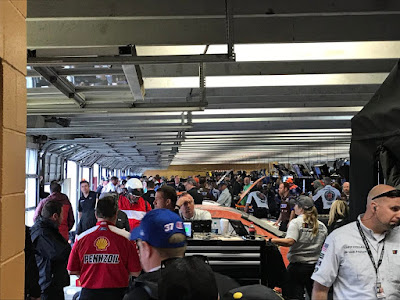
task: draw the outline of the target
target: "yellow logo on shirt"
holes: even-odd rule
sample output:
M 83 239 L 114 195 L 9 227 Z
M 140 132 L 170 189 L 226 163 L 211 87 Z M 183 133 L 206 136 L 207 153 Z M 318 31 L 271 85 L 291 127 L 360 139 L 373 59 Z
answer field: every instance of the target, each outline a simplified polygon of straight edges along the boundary
M 97 251 L 106 251 L 110 244 L 109 240 L 105 237 L 101 236 L 103 237 L 99 237 L 95 240 L 94 245 L 95 246 Z

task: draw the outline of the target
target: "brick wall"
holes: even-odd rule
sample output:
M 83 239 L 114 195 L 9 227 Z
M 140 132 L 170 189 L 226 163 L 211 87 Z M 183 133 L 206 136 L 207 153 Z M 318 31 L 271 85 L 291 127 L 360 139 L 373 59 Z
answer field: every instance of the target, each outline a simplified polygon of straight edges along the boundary
M 0 0 L 0 104 L 1 108 L 0 125 L 0 299 L 23 299 L 24 287 L 24 214 L 25 200 L 24 191 L 25 187 L 26 109 L 26 22 L 25 24 L 27 5 L 26 0 Z

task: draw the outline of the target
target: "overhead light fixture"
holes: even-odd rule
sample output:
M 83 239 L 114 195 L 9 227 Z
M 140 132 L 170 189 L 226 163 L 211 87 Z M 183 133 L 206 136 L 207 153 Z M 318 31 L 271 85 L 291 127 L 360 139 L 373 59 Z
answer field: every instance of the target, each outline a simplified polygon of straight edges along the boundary
M 282 43 L 260 44 L 235 44 L 236 61 L 240 62 L 247 61 L 284 61 L 307 60 L 325 60 L 348 59 L 383 59 L 388 58 L 397 59 L 400 52 L 400 41 L 359 41 L 355 42 L 332 42 L 310 43 Z M 207 45 L 184 45 L 180 46 L 136 46 L 137 54 L 141 56 L 183 55 L 198 55 L 203 53 Z M 226 45 L 209 45 L 207 54 L 217 54 L 226 53 Z
M 197 119 L 193 119 L 192 124 L 207 123 L 230 123 L 235 122 L 233 123 L 242 122 L 276 122 L 283 121 L 281 122 L 287 121 L 285 122 L 296 121 L 304 122 L 311 121 L 347 121 L 352 119 L 354 115 L 337 115 L 333 116 L 311 116 L 283 117 L 278 116 L 276 117 L 249 117 L 227 118 L 217 118 Z
M 288 108 L 251 108 L 229 109 L 207 109 L 207 108 L 203 111 L 196 111 L 192 112 L 192 115 L 199 115 L 197 116 L 206 115 L 220 115 L 222 116 L 239 114 L 237 115 L 250 114 L 265 114 L 298 113 L 327 113 L 327 107 L 290 107 Z M 330 107 L 329 110 L 330 113 L 351 112 L 358 112 L 364 107 L 360 106 L 351 106 L 347 107 Z
M 309 85 L 313 86 L 320 85 L 349 85 L 372 84 L 381 84 L 386 78 L 389 73 L 357 73 L 347 74 L 312 74 L 290 75 L 257 75 L 235 76 L 207 76 L 207 88 L 232 87 L 248 87 L 271 86 L 304 86 Z M 199 81 L 198 77 L 191 76 L 189 77 L 149 77 L 143 78 L 146 89 L 171 88 L 199 88 Z

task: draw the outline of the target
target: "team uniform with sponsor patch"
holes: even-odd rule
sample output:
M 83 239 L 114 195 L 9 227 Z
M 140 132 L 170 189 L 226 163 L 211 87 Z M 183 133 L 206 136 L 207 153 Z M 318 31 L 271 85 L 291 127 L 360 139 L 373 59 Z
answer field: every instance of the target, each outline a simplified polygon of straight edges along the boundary
M 293 209 L 293 205 L 291 204 L 291 200 L 294 198 L 290 195 L 287 196 L 289 197 L 283 198 L 282 199 L 280 205 L 280 209 L 281 223 L 279 229 L 279 230 L 287 232 L 287 226 L 289 222 L 291 211 Z
M 269 211 L 268 202 L 267 196 L 262 193 L 258 191 L 254 191 L 254 192 L 249 193 L 248 198 L 246 202 L 246 204 L 251 204 L 252 206 L 254 211 L 253 215 L 258 218 L 268 218 Z
M 137 227 L 140 223 L 146 212 L 151 211 L 151 207 L 150 204 L 141 197 L 139 198 L 137 202 L 130 202 L 128 198 L 123 195 L 119 195 L 118 205 L 120 210 L 126 213 L 127 217 L 128 216 L 130 228 L 132 230 Z
M 68 270 L 71 272 L 79 272 L 82 289 L 81 299 L 109 299 L 107 295 L 113 294 L 117 295 L 114 299 L 118 299 L 119 295 L 123 296 L 125 290 L 128 286 L 130 273 L 137 272 L 141 270 L 138 254 L 135 244 L 129 240 L 130 233 L 120 229 L 105 221 L 97 222 L 96 226 L 84 232 L 78 236 L 71 253 L 68 264 Z
M 322 222 L 318 221 L 318 231 L 315 237 L 312 235 L 312 228 L 309 224 L 304 222 L 304 215 L 300 215 L 290 222 L 288 228 L 285 238 L 295 240 L 295 243 L 291 246 L 287 256 L 290 263 L 287 268 L 289 281 L 291 285 L 288 295 L 290 299 L 304 299 L 303 295 L 305 286 L 309 295 L 311 295 L 313 281 L 310 279 L 319 256 L 322 246 L 327 235 L 327 228 Z
M 315 205 L 318 211 L 318 213 L 323 214 L 328 214 L 332 204 L 335 200 L 340 198 L 341 197 L 341 193 L 335 188 L 329 185 L 328 185 L 321 189 L 312 197 L 315 202 Z
M 315 281 L 327 287 L 333 286 L 334 294 L 334 299 L 384 299 L 389 300 L 400 299 L 400 228 L 398 227 L 384 234 L 377 234 L 363 225 L 359 215 L 358 219 L 361 229 L 368 243 L 375 265 L 379 265 L 376 273 L 366 248 L 356 222 L 353 222 L 335 230 L 329 235 L 324 244 L 312 278 Z M 384 293 L 379 293 L 379 289 L 383 289 Z

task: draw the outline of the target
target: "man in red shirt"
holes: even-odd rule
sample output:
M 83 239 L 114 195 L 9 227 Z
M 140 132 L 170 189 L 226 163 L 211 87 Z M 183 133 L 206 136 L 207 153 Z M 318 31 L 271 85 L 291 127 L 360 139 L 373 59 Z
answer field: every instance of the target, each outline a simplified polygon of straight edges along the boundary
M 70 240 L 69 239 L 69 230 L 71 230 L 75 222 L 72 206 L 68 198 L 65 194 L 61 193 L 61 186 L 58 182 L 54 181 L 50 185 L 50 189 L 51 193 L 48 197 L 42 200 L 37 207 L 34 216 L 34 220 L 35 222 L 39 215 L 40 217 L 43 206 L 49 201 L 54 201 L 62 203 L 62 221 L 59 227 L 59 231 L 66 241 Z
M 141 181 L 137 178 L 133 178 L 128 180 L 125 186 L 126 192 L 120 195 L 118 202 L 119 209 L 127 214 L 129 221 L 130 229 L 132 230 L 137 227 L 138 227 L 140 223 L 146 212 L 151 211 L 151 205 L 141 197 L 142 191 L 143 186 Z
M 130 275 L 137 276 L 140 274 L 141 268 L 135 243 L 129 241 L 130 233 L 114 226 L 117 217 L 118 205 L 116 200 L 112 197 L 106 197 L 98 201 L 96 209 L 96 216 L 98 221 L 95 227 L 91 228 L 79 235 L 78 235 L 70 256 L 67 268 L 70 274 L 80 276 L 82 288 L 80 300 L 104 299 L 117 300 L 122 299 L 128 286 Z

